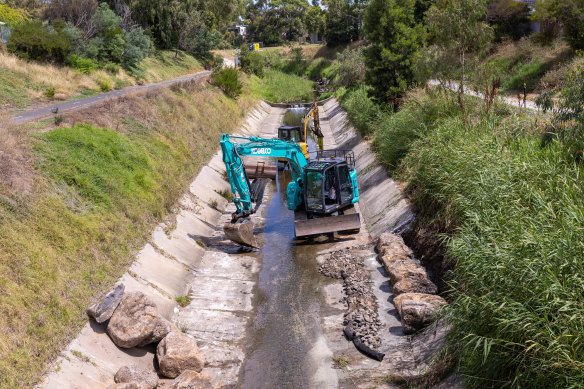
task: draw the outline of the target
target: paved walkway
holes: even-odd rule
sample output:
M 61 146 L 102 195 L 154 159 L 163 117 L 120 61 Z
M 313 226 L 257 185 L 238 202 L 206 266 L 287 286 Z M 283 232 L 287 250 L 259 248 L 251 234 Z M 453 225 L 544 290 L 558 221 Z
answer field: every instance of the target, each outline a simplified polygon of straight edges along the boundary
M 197 73 L 165 81 L 147 85 L 130 87 L 119 90 L 109 92 L 86 98 L 78 100 L 61 103 L 42 108 L 21 113 L 14 115 L 11 118 L 14 123 L 19 124 L 39 120 L 51 116 L 56 109 L 60 113 L 71 112 L 86 108 L 108 99 L 121 97 L 135 92 L 153 90 L 165 86 L 169 86 L 187 81 L 203 78 L 210 75 L 211 71 L 203 71 Z

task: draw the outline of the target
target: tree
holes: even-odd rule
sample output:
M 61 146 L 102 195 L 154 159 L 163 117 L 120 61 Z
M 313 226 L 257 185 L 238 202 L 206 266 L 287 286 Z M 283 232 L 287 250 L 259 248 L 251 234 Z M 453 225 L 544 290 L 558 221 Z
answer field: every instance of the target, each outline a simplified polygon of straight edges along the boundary
M 367 67 L 365 78 L 366 83 L 372 87 L 370 94 L 374 100 L 380 103 L 389 103 L 395 105 L 406 89 L 414 81 L 414 58 L 423 42 L 424 31 L 421 25 L 415 24 L 414 15 L 414 0 L 372 0 L 365 14 L 364 29 L 367 39 L 372 43 L 365 51 L 365 63 Z
M 484 0 L 438 0 L 435 5 L 431 6 L 426 15 L 429 30 L 433 42 L 444 51 L 452 51 L 456 52 L 461 68 L 461 73 L 459 85 L 459 102 L 464 91 L 466 56 L 473 51 L 478 51 L 485 48 L 487 44 L 491 42 L 493 34 L 492 28 L 486 22 L 486 4 Z
M 528 4 L 514 0 L 497 0 L 487 4 L 487 20 L 494 29 L 496 40 L 500 40 L 504 36 L 510 36 L 516 41 L 529 32 L 529 16 L 530 12 Z
M 93 22 L 93 16 L 98 8 L 98 4 L 97 0 L 51 0 L 44 11 L 44 19 L 47 19 L 51 21 L 59 20 L 63 20 L 70 23 L 74 26 L 81 29 L 85 35 L 85 39 L 88 39 L 94 36 L 97 32 L 97 27 Z
M 580 50 L 584 49 L 584 1 L 580 0 L 548 0 L 544 1 L 538 1 L 535 6 L 536 12 L 532 15 L 532 19 L 537 20 L 543 20 L 544 29 L 541 33 L 548 34 L 548 40 L 556 36 L 560 28 L 560 24 L 563 28 L 564 39 L 573 49 Z
M 5 4 L 0 4 L 0 22 L 6 23 L 9 27 L 13 25 L 30 20 L 30 16 L 28 12 L 24 9 L 12 8 Z
M 332 47 L 358 40 L 362 38 L 362 28 L 364 11 L 368 3 L 363 0 L 327 0 L 325 3 L 327 7 L 325 15 L 325 37 L 327 44 Z
M 304 22 L 307 32 L 310 33 L 319 35 L 324 33 L 325 27 L 325 13 L 321 7 L 316 5 L 313 5 L 307 9 L 304 18 Z
M 40 20 L 34 20 L 16 24 L 7 43 L 8 50 L 23 58 L 28 59 L 42 61 L 51 61 L 63 63 L 70 49 L 70 42 L 68 36 L 62 29 L 45 27 Z

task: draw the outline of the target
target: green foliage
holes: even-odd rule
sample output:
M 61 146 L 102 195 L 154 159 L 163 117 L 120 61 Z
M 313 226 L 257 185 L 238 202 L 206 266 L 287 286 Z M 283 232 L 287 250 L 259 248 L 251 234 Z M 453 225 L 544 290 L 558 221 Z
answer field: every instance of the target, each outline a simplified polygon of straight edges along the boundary
M 414 58 L 423 41 L 423 28 L 419 25 L 415 25 L 414 14 L 414 0 L 372 0 L 365 14 L 364 29 L 371 44 L 364 52 L 367 69 L 365 80 L 371 87 L 370 94 L 377 102 L 395 104 L 414 79 Z
M 245 72 L 249 74 L 253 74 L 261 78 L 264 76 L 265 70 L 265 66 L 263 57 L 260 53 L 256 52 L 249 52 L 247 45 L 242 45 L 240 48 L 240 61 L 241 69 Z
M 542 76 L 546 73 L 547 67 L 543 63 L 538 60 L 534 60 L 518 67 L 517 67 L 511 77 L 505 81 L 502 85 L 503 88 L 509 90 L 514 90 L 519 91 L 523 89 L 523 84 L 526 83 L 530 89 L 534 87 Z
M 307 10 L 304 17 L 304 22 L 306 29 L 308 33 L 317 34 L 323 34 L 325 30 L 325 12 L 320 6 L 316 5 L 311 5 Z
M 112 90 L 112 84 L 110 79 L 101 79 L 98 84 L 102 92 L 108 92 Z
M 192 300 L 193 299 L 189 296 L 179 296 L 175 298 L 175 301 L 180 305 L 178 306 L 184 307 L 188 306 Z
M 213 71 L 211 75 L 211 78 L 214 84 L 222 90 L 227 95 L 232 98 L 237 98 L 242 92 L 243 86 L 239 79 L 239 73 L 237 69 L 229 67 L 225 68 L 218 68 Z
M 578 0 L 546 0 L 545 2 L 540 0 L 536 2 L 536 11 L 532 16 L 532 20 L 543 20 L 542 29 L 540 36 L 541 43 L 550 43 L 558 34 L 561 28 L 564 38 L 573 49 L 581 50 L 584 49 L 584 3 Z
M 250 22 L 248 27 L 249 37 L 250 41 L 262 42 L 266 45 L 278 45 L 288 41 L 296 41 L 306 33 L 305 20 L 305 15 L 309 5 L 307 0 L 269 0 L 265 2 L 250 3 L 247 9 L 247 17 Z
M 335 79 L 336 84 L 347 87 L 353 86 L 361 83 L 364 79 L 366 70 L 363 51 L 362 47 L 354 50 L 347 49 L 337 55 L 339 65 L 336 71 L 338 75 L 336 81 Z
M 151 46 L 150 38 L 146 35 L 141 27 L 137 27 L 125 33 L 125 48 L 123 53 L 122 62 L 123 66 L 129 69 L 138 67 L 142 60 L 148 56 L 150 52 Z
M 54 87 L 50 87 L 46 89 L 44 93 L 46 97 L 50 99 L 54 98 L 55 94 L 55 89 Z
M 496 41 L 500 41 L 503 37 L 508 36 L 516 40 L 529 33 L 530 28 L 529 21 L 530 10 L 527 3 L 520 2 L 512 0 L 497 0 L 487 4 L 487 20 L 493 26 Z
M 352 123 L 362 136 L 368 137 L 374 134 L 375 124 L 383 114 L 382 109 L 369 97 L 368 88 L 364 86 L 360 86 L 360 87 L 353 89 L 340 88 L 337 92 L 337 96 L 339 97 L 341 104 L 348 114 Z
M 368 2 L 364 1 L 332 0 L 326 1 L 327 9 L 325 16 L 325 38 L 328 46 L 333 47 L 361 39 L 363 34 L 361 28 L 366 7 Z
M 20 22 L 14 26 L 7 45 L 9 51 L 17 55 L 21 58 L 42 61 L 52 61 L 62 63 L 65 61 L 71 45 L 68 35 L 62 30 L 57 30 L 45 27 L 41 21 L 37 20 Z
M 83 74 L 89 74 L 95 70 L 99 68 L 99 64 L 89 58 L 85 58 L 77 56 L 76 54 L 71 54 L 67 59 L 67 64 L 76 69 Z
M 92 19 L 98 30 L 98 36 L 94 40 L 98 49 L 97 58 L 102 61 L 111 61 L 117 63 L 121 63 L 124 52 L 125 44 L 124 31 L 120 26 L 121 18 L 114 13 L 105 2 L 100 4 Z
M 0 4 L 0 22 L 3 22 L 10 26 L 16 25 L 16 24 L 30 20 L 30 14 L 24 9 L 12 8 L 5 4 Z
M 482 51 L 492 39 L 492 28 L 485 23 L 486 3 L 482 0 L 439 0 L 430 7 L 426 15 L 431 40 L 446 56 L 454 54 L 458 57 L 461 70 L 459 81 L 461 95 L 464 91 L 466 58 L 469 53 Z M 447 62 L 447 57 L 442 60 Z
M 581 257 L 584 247 L 584 199 L 580 179 L 584 169 L 569 156 L 563 142 L 552 142 L 542 148 L 540 135 L 531 131 L 529 121 L 508 110 L 508 112 L 465 125 L 459 115 L 443 115 L 426 129 L 424 136 L 413 144 L 403 162 L 402 177 L 408 179 L 408 190 L 423 218 L 438 219 L 453 232 L 447 241 L 447 256 L 456 266 L 452 274 L 453 300 L 446 313 L 446 317 L 454 327 L 449 337 L 452 351 L 459 359 L 460 373 L 469 388 L 572 388 L 581 387 L 584 380 L 582 365 L 584 358 L 584 345 L 581 341 L 584 319 L 582 285 L 584 281 L 584 268 Z M 422 117 L 432 102 L 443 105 L 439 100 L 449 97 L 435 97 L 418 107 L 412 105 L 412 118 Z
M 121 199 L 151 199 L 154 183 L 158 178 L 154 173 L 145 148 L 136 144 L 121 134 L 113 130 L 78 124 L 73 127 L 54 130 L 40 136 L 41 141 L 35 145 L 35 152 L 42 157 L 40 168 L 48 174 L 50 178 L 59 183 L 63 183 L 75 189 L 79 196 L 94 206 L 109 209 L 115 206 L 116 202 Z
M 251 77 L 251 87 L 253 92 L 257 95 L 269 101 L 290 103 L 304 101 L 313 101 L 313 96 L 314 82 L 292 74 L 287 74 L 277 70 L 266 70 L 264 78 L 260 79 L 254 76 Z

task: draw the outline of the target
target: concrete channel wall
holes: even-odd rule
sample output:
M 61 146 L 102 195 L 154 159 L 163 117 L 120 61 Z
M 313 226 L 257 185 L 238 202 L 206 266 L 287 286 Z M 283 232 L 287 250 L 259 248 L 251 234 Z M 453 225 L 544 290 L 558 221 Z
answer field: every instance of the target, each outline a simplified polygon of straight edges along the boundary
M 252 316 L 252 292 L 260 266 L 257 254 L 241 252 L 239 246 L 223 241 L 222 224 L 228 220 L 235 207 L 218 192 L 231 191 L 224 175 L 225 170 L 220 151 L 204 166 L 180 201 L 175 223 L 157 225 L 150 240 L 136 256 L 136 260 L 121 278 L 127 292 L 141 291 L 155 302 L 161 315 L 175 324 L 181 331 L 189 333 L 196 339 L 206 365 L 202 372 L 210 376 L 216 387 L 235 386 L 245 354 L 244 339 L 248 322 Z M 106 332 L 106 325 L 89 320 L 80 333 L 61 354 L 37 388 L 66 389 L 106 388 L 114 383 L 113 378 L 119 368 L 132 363 L 154 371 L 156 350 L 154 344 L 143 348 L 122 349 L 115 346 Z M 260 103 L 247 117 L 246 121 L 236 133 L 243 136 L 273 136 L 285 110 Z M 186 308 L 180 308 L 174 298 L 187 295 L 193 300 Z M 253 218 L 257 226 L 262 224 L 262 208 Z M 161 379 L 161 388 L 167 387 L 169 383 Z M 266 189 L 265 199 L 271 195 Z
M 401 233 L 410 226 L 415 217 L 412 208 L 400 189 L 376 159 L 375 154 L 370 148 L 369 143 L 362 138 L 350 123 L 347 115 L 336 99 L 333 98 L 324 102 L 320 115 L 325 138 L 325 148 L 344 150 L 352 150 L 355 154 L 360 196 L 359 206 L 362 218 L 372 238 L 376 239 L 384 232 Z

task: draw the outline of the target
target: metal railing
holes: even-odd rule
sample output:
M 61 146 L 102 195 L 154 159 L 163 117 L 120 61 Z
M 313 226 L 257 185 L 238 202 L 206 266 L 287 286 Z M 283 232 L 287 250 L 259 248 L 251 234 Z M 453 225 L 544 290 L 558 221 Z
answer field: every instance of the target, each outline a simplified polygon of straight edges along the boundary
M 351 168 L 355 168 L 355 156 L 353 150 L 318 150 L 316 156 L 316 160 L 321 160 L 334 159 L 332 158 L 339 159 L 344 159 Z

